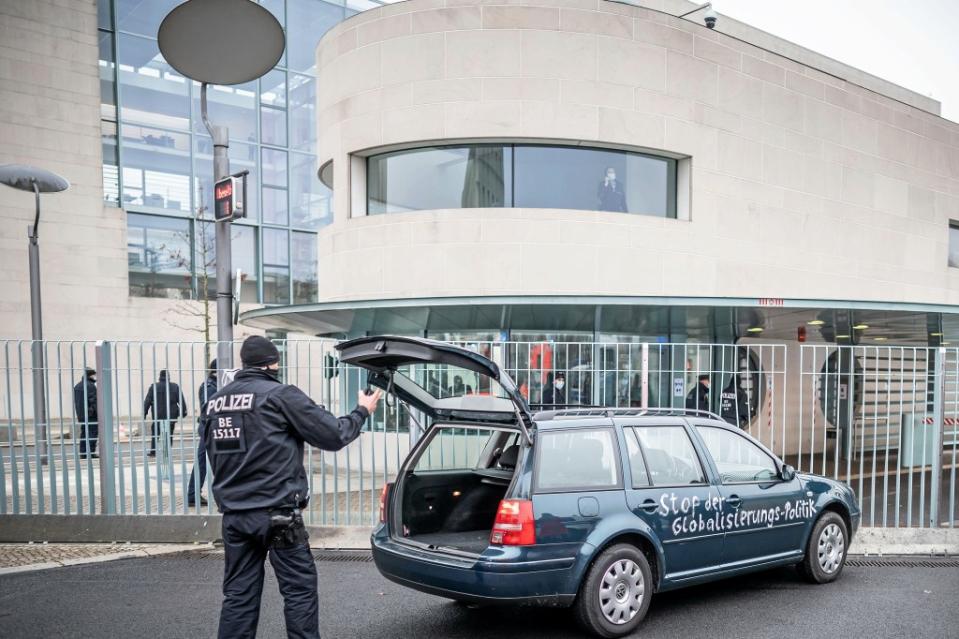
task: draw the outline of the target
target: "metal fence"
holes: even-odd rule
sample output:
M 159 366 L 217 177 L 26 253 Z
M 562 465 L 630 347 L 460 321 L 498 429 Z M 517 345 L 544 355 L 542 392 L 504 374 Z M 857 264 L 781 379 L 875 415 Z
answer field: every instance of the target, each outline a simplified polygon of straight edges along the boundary
M 896 347 L 789 346 L 782 344 L 540 342 L 458 342 L 496 361 L 509 372 L 533 407 L 561 404 L 656 408 L 705 404 L 729 422 L 741 426 L 798 469 L 827 475 L 851 483 L 862 501 L 866 526 L 930 526 L 955 524 L 959 358 L 955 350 Z M 45 418 L 34 406 L 31 341 L 0 341 L 0 514 L 98 514 L 158 515 L 212 513 L 216 507 L 189 498 L 190 492 L 209 497 L 210 473 L 202 479 L 197 467 L 197 419 L 214 344 L 195 342 L 43 342 Z M 314 525 L 367 525 L 376 520 L 380 487 L 392 478 L 425 424 L 403 406 L 381 404 L 360 440 L 335 453 L 307 448 L 305 461 L 312 497 L 306 520 Z M 281 378 L 339 414 L 349 411 L 366 382 L 366 372 L 337 363 L 332 340 L 277 341 L 282 354 Z M 482 379 L 421 366 L 407 372 L 438 395 L 484 392 Z M 91 420 L 89 395 L 96 398 L 97 421 Z M 98 372 L 95 385 L 85 374 L 87 367 Z
M 863 509 L 863 523 L 868 526 L 956 526 L 956 472 L 959 449 L 959 349 L 894 346 L 830 346 L 808 345 L 802 347 L 799 368 L 800 384 L 797 399 L 799 405 L 794 462 L 798 469 L 842 479 L 855 489 Z

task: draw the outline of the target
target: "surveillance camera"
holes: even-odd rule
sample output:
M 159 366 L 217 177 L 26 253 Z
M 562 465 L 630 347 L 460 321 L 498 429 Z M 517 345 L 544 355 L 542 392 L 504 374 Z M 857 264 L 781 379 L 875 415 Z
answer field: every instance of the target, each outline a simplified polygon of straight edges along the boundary
M 707 28 L 712 29 L 715 27 L 718 17 L 715 11 L 711 8 L 704 14 L 704 21 Z

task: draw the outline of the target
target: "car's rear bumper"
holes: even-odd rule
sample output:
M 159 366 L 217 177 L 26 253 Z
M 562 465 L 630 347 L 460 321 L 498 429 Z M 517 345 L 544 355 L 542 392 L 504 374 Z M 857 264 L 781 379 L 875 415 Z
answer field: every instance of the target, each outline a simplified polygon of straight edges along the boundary
M 372 543 L 373 559 L 379 571 L 387 578 L 402 585 L 424 592 L 452 599 L 478 603 L 495 604 L 554 606 L 570 606 L 575 598 L 575 593 L 563 593 L 573 560 L 519 561 L 492 561 L 479 556 L 469 557 L 453 556 L 439 552 L 423 550 L 386 538 L 374 536 Z

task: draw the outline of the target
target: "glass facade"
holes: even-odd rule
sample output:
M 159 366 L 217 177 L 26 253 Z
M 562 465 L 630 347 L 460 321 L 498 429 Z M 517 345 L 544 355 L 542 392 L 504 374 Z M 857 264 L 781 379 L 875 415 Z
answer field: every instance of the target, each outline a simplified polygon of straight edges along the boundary
M 104 185 L 106 204 L 123 208 L 128 212 L 130 295 L 195 299 L 215 292 L 213 227 L 206 221 L 212 219 L 212 142 L 200 116 L 200 85 L 178 74 L 162 57 L 155 37 L 162 19 L 183 0 L 98 0 L 99 54 Z M 257 81 L 235 86 L 211 86 L 208 90 L 209 120 L 230 129 L 230 172 L 248 170 L 248 217 L 233 223 L 233 266 L 243 271 L 242 301 L 278 304 L 314 302 L 317 296 L 316 230 L 331 221 L 331 191 L 317 179 L 315 107 L 316 93 L 315 47 L 324 33 L 344 18 L 381 3 L 314 0 L 260 0 L 286 30 L 287 48 L 278 65 Z
M 597 210 L 676 218 L 676 160 L 627 151 L 599 148 L 542 145 L 474 144 L 413 149 L 372 156 L 368 159 L 368 214 L 436 209 L 505 207 Z

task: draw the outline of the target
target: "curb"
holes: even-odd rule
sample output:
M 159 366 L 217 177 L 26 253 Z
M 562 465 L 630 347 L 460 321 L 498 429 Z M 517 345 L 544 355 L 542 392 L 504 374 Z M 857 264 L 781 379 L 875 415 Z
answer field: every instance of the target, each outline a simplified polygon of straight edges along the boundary
M 959 555 L 959 528 L 888 528 L 862 527 L 855 535 L 849 549 L 849 554 L 866 555 Z
M 75 558 L 59 561 L 47 562 L 0 568 L 0 576 L 65 567 L 108 562 L 122 559 L 150 557 L 191 551 L 206 548 L 208 544 L 176 544 L 174 545 L 159 545 L 88 557 Z

